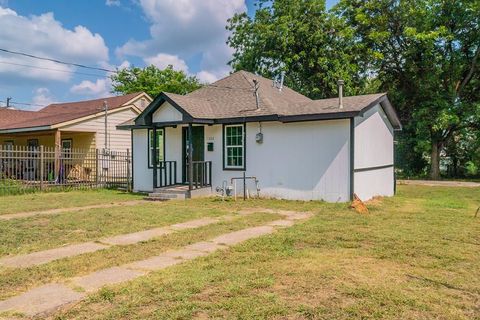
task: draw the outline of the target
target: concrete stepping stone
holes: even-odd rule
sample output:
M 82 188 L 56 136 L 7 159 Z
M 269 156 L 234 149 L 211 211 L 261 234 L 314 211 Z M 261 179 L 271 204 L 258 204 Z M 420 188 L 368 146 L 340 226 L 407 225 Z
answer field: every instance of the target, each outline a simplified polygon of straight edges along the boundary
M 233 232 L 222 235 L 215 238 L 211 240 L 213 242 L 217 244 L 230 245 L 234 245 L 247 240 L 250 239 L 262 236 L 262 235 L 269 234 L 274 232 L 275 228 L 271 226 L 262 226 L 258 227 L 254 227 Z
M 167 227 L 162 228 L 158 228 L 137 232 L 133 233 L 114 236 L 100 240 L 100 242 L 112 245 L 126 245 L 138 243 L 142 241 L 147 241 L 153 238 L 169 234 L 175 231 Z
M 288 220 L 304 220 L 309 218 L 313 215 L 309 213 L 292 213 L 290 214 L 285 214 L 285 218 Z
M 115 202 L 108 204 L 103 204 L 78 207 L 65 208 L 44 210 L 42 211 L 36 211 L 24 212 L 8 214 L 0 215 L 0 220 L 7 220 L 30 217 L 38 215 L 54 215 L 64 213 L 76 212 L 81 211 L 93 209 L 105 208 L 109 208 L 121 206 L 131 206 L 143 203 L 146 201 L 140 200 L 133 200 L 135 201 Z
M 103 249 L 110 247 L 107 245 L 91 242 L 85 242 L 87 243 L 76 244 L 32 253 L 10 257 L 5 257 L 0 259 L 0 265 L 11 267 L 24 268 L 36 265 L 44 264 L 54 260 L 70 257 L 86 253 L 94 252 Z
M 193 250 L 210 253 L 219 250 L 225 249 L 229 248 L 227 246 L 209 241 L 201 241 L 203 242 L 199 242 L 186 246 L 185 249 L 189 250 Z
M 185 248 L 177 250 L 165 252 L 164 254 L 165 256 L 169 256 L 176 259 L 180 259 L 189 260 L 194 259 L 201 256 L 205 256 L 209 253 L 204 251 L 199 251 Z
M 284 227 L 289 227 L 294 225 L 294 221 L 292 220 L 275 220 L 277 221 L 273 221 L 268 224 L 269 226 Z
M 160 255 L 154 257 L 128 264 L 124 267 L 131 269 L 142 270 L 152 271 L 164 269 L 171 266 L 172 266 L 180 263 L 184 261 L 181 259 L 177 259 L 173 257 L 165 255 Z
M 172 225 L 170 227 L 175 230 L 182 230 L 196 228 L 208 225 L 214 223 L 219 222 L 219 219 L 213 218 L 201 218 L 199 219 L 193 220 L 185 222 Z
M 134 270 L 128 269 L 124 267 L 112 267 L 112 268 L 101 270 L 85 276 L 73 279 L 72 283 L 83 288 L 88 292 L 95 291 L 101 288 L 106 285 L 110 285 L 128 281 L 143 275 L 146 273 L 144 271 Z
M 171 266 L 181 263 L 186 260 L 190 260 L 198 257 L 206 255 L 217 250 L 228 248 L 228 247 L 222 245 L 207 241 L 203 241 L 186 246 L 184 249 L 173 251 L 166 252 L 158 256 L 153 257 L 145 260 L 132 263 L 125 266 L 126 268 L 140 270 L 147 270 L 151 271 L 164 269 Z
M 18 296 L 2 301 L 0 301 L 0 312 L 19 311 L 28 316 L 34 316 L 43 313 L 52 312 L 66 304 L 81 300 L 86 295 L 83 293 L 76 292 L 64 285 L 58 284 L 47 284 L 47 285 L 36 288 Z

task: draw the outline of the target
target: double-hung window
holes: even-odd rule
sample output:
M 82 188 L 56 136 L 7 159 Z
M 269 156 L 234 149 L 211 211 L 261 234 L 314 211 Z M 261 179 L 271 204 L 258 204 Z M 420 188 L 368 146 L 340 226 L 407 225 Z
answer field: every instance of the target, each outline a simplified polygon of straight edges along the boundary
M 243 170 L 245 167 L 245 128 L 243 124 L 237 124 L 233 125 L 224 125 L 224 165 L 225 169 L 236 169 Z
M 164 129 L 157 129 L 156 132 L 157 136 L 156 143 L 157 141 L 156 154 L 156 158 L 157 164 L 164 160 Z M 153 167 L 153 153 L 154 141 L 153 130 L 151 129 L 149 130 L 148 131 L 148 165 L 150 168 Z

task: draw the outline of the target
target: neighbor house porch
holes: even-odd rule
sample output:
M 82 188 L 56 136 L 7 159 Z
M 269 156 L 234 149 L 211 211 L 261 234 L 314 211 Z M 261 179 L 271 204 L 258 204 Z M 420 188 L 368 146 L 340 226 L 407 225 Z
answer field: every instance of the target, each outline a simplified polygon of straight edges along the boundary
M 0 134 L 0 150 L 4 150 L 0 156 L 1 168 L 1 173 L 7 177 L 23 180 L 30 180 L 41 175 L 42 180 L 60 182 L 70 177 L 73 169 L 78 179 L 79 175 L 84 176 L 93 171 L 93 165 L 91 165 L 91 154 L 95 152 L 96 145 L 95 141 L 96 134 L 92 132 L 63 131 L 56 129 L 54 130 L 8 132 Z M 36 167 L 40 164 L 36 160 L 43 155 L 43 160 L 44 164 L 41 169 Z M 42 175 L 39 171 L 43 171 Z

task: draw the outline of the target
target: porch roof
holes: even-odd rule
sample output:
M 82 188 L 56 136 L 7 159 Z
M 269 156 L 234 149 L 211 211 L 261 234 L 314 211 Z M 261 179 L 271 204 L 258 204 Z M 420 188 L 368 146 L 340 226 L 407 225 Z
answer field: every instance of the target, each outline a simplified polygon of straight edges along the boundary
M 313 100 L 285 86 L 281 90 L 272 84 L 271 80 L 244 71 L 240 71 L 186 95 L 182 95 L 167 93 L 162 93 L 136 118 L 117 127 L 124 129 L 147 127 L 152 127 L 152 114 L 166 101 L 183 114 L 183 123 L 216 123 L 266 121 L 277 121 L 288 122 L 314 120 L 350 118 L 362 114 L 375 105 L 380 104 L 384 110 L 395 129 L 401 129 L 401 123 L 385 92 L 384 93 L 345 97 L 343 99 L 343 108 L 338 108 L 338 98 Z

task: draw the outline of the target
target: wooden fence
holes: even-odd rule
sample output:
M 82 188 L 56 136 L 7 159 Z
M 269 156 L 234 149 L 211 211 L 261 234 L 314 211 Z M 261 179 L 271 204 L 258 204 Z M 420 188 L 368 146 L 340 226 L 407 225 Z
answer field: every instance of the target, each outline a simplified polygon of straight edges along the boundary
M 131 156 L 129 150 L 124 151 L 68 149 L 61 150 L 51 147 L 0 146 L 0 195 L 20 193 L 55 188 L 119 188 L 130 190 L 132 185 L 131 170 Z

